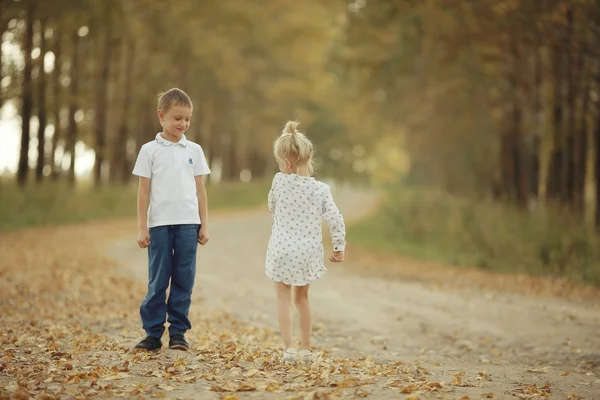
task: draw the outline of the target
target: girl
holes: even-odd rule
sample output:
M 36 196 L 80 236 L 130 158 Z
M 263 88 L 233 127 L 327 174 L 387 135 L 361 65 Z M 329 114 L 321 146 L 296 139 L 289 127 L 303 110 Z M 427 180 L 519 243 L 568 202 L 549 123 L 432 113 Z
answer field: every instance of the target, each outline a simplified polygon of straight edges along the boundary
M 273 217 L 272 231 L 267 250 L 266 265 L 266 275 L 275 282 L 278 305 L 278 320 L 285 348 L 280 362 L 293 363 L 299 355 L 302 362 L 312 362 L 312 357 L 310 341 L 312 328 L 311 311 L 308 298 L 309 285 L 320 277 L 327 271 L 324 265 L 324 255 L 321 230 L 321 221 L 324 216 L 328 224 L 333 244 L 333 253 L 328 259 L 333 262 L 340 262 L 344 261 L 345 239 L 345 224 L 342 216 L 333 200 L 329 186 L 313 178 L 313 145 L 305 135 L 297 130 L 298 123 L 289 121 L 286 125 L 281 136 L 274 142 L 274 154 L 279 166 L 280 172 L 275 175 L 268 197 L 268 205 Z M 300 321 L 301 344 L 299 354 L 292 344 L 292 318 L 291 314 L 292 288 L 293 287 L 294 303 L 299 313 Z

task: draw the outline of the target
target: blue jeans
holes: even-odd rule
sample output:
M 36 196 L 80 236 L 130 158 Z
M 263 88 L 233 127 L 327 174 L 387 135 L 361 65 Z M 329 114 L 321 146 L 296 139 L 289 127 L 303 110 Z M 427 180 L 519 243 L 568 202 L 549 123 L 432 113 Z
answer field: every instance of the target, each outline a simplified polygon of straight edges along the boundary
M 165 330 L 164 324 L 168 312 L 169 336 L 183 334 L 192 327 L 188 316 L 195 276 L 198 233 L 200 228 L 199 224 L 188 224 L 186 225 L 171 225 L 154 227 L 149 229 L 150 237 L 150 244 L 148 248 L 148 268 L 149 274 L 148 292 L 140 307 L 140 312 L 143 328 L 148 336 L 161 338 Z M 166 289 L 171 283 L 168 301 L 166 297 Z

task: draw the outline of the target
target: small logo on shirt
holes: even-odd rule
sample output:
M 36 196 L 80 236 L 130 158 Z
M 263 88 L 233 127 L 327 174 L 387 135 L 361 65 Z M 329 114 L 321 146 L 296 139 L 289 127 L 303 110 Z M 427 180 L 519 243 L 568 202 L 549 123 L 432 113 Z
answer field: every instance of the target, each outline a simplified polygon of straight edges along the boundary
M 191 157 L 190 157 L 188 162 L 189 162 L 190 165 L 194 164 L 193 163 L 193 161 Z

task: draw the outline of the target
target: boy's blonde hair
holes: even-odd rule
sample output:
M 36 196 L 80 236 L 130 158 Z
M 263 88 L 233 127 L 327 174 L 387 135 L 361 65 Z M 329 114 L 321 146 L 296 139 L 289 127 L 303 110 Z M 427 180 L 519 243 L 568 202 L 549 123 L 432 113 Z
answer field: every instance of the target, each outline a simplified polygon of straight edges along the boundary
M 159 93 L 158 104 L 158 109 L 162 111 L 163 113 L 167 113 L 171 108 L 175 106 L 179 106 L 193 108 L 192 102 L 189 96 L 182 90 L 178 88 L 172 88 L 163 93 Z
M 297 165 L 307 164 L 309 173 L 311 176 L 314 171 L 314 167 L 313 156 L 314 150 L 312 142 L 301 132 L 300 133 L 297 129 L 299 122 L 295 121 L 289 121 L 285 126 L 280 137 L 274 142 L 274 154 L 277 161 L 282 163 L 286 158 Z

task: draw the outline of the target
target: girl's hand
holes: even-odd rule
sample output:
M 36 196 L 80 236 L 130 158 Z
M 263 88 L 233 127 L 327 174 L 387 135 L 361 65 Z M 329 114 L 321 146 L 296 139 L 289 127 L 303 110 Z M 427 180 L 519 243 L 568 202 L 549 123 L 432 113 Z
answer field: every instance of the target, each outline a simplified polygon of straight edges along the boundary
M 149 230 L 147 229 L 139 229 L 137 237 L 137 243 L 140 248 L 146 248 L 149 246 L 150 242 Z
M 208 232 L 206 228 L 203 225 L 200 229 L 198 236 L 198 242 L 201 246 L 202 245 L 206 244 L 209 240 Z
M 334 252 L 329 258 L 330 261 L 335 263 L 339 263 L 344 261 L 344 251 L 336 251 L 338 252 Z

